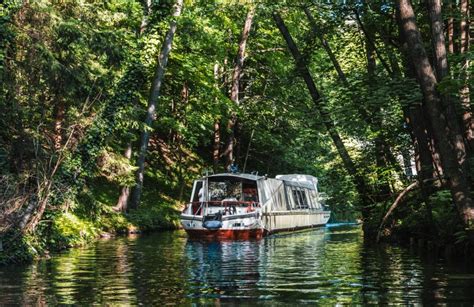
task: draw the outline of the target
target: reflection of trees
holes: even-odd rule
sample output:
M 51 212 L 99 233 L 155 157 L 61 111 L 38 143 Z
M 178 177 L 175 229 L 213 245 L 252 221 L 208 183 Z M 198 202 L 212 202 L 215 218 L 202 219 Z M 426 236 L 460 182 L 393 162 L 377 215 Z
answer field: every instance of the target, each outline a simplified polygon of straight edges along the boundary
M 138 239 L 122 238 L 99 242 L 95 245 L 80 249 L 73 249 L 46 261 L 40 261 L 28 266 L 0 267 L 0 305 L 56 305 L 60 304 L 91 305 L 141 304 L 146 305 L 163 304 L 188 305 L 192 302 L 207 304 L 218 304 L 222 301 L 228 303 L 247 304 L 263 299 L 284 305 L 304 303 L 316 303 L 320 305 L 350 304 L 373 305 L 398 304 L 403 305 L 449 303 L 459 304 L 474 301 L 474 269 L 472 265 L 427 258 L 410 250 L 391 246 L 364 246 L 360 228 L 339 228 L 330 230 L 320 229 L 297 233 L 271 236 L 259 241 L 208 242 L 188 241 L 182 231 L 143 236 Z
M 25 266 L 13 266 L 6 268 L 0 267 L 0 306 L 11 306 L 15 305 L 22 306 L 46 306 L 48 302 L 53 303 L 55 302 L 43 291 L 47 286 L 47 282 L 44 277 L 44 272 L 45 266 L 40 263 L 35 265 Z
M 132 303 L 137 300 L 134 297 L 134 290 L 130 280 L 130 271 L 128 247 L 129 242 L 125 239 L 119 239 L 106 242 L 100 242 L 94 246 L 72 249 L 64 253 L 55 255 L 53 259 L 32 264 L 14 275 L 21 279 L 21 289 L 22 297 L 15 302 L 21 305 L 40 305 L 73 304 L 104 304 L 116 302 Z M 4 303 L 0 300 L 0 306 Z
M 386 245 L 365 248 L 361 254 L 362 280 L 363 286 L 360 292 L 360 298 L 363 303 L 370 304 L 381 304 L 385 305 L 390 303 L 407 304 L 421 304 L 423 295 L 423 285 L 427 282 L 425 273 L 431 276 L 429 272 L 424 270 L 421 260 L 416 254 L 411 253 L 407 250 L 399 247 Z
M 131 253 L 133 257 L 133 287 L 135 290 L 138 303 L 147 306 L 156 305 L 157 301 L 163 304 L 181 305 L 187 302 L 186 291 L 188 287 L 187 268 L 188 264 L 183 253 L 186 239 L 182 231 L 166 232 L 141 237 L 131 248 Z
M 316 302 L 320 304 L 333 304 L 337 302 L 347 302 L 347 295 L 350 299 L 352 293 L 358 291 L 351 286 L 358 281 L 356 273 L 360 270 L 357 260 L 360 244 L 357 238 L 358 230 L 339 234 L 332 234 L 323 229 L 317 229 L 300 233 L 285 235 L 279 235 L 267 238 L 259 270 L 262 274 L 262 279 L 259 284 L 262 295 L 287 302 Z
M 135 299 L 131 282 L 131 272 L 129 262 L 129 243 L 127 239 L 122 238 L 114 240 L 100 242 L 93 247 L 78 249 L 74 249 L 67 253 L 58 257 L 54 258 L 54 265 L 51 266 L 51 271 L 53 278 L 52 288 L 58 300 L 61 304 L 76 304 L 79 302 L 89 304 L 97 303 L 120 302 L 134 302 Z

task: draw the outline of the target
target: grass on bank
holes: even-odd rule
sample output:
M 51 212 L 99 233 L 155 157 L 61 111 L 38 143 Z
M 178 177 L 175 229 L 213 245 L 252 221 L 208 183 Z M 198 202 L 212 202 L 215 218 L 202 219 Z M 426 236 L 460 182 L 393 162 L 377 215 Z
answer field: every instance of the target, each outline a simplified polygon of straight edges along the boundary
M 163 191 L 151 190 L 143 194 L 140 207 L 127 213 L 116 212 L 112 209 L 118 199 L 119 191 L 118 187 L 105 181 L 98 181 L 91 185 L 93 189 L 81 191 L 75 200 L 67 204 L 66 209 L 60 211 L 56 210 L 50 210 L 46 211 L 34 234 L 25 235 L 12 231 L 6 233 L 1 239 L 0 264 L 26 262 L 38 257 L 49 254 L 49 252 L 82 245 L 92 242 L 104 235 L 126 234 L 130 232 L 144 232 L 169 229 L 175 229 L 179 227 L 180 202 L 172 195 Z

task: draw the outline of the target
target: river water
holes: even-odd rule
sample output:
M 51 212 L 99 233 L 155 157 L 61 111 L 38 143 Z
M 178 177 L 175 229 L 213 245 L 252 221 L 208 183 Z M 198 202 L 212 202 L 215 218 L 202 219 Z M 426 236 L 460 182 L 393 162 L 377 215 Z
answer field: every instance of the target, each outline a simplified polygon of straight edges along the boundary
M 388 246 L 364 247 L 360 227 L 354 226 L 322 228 L 298 233 L 274 235 L 258 241 L 202 242 L 188 240 L 184 232 L 178 231 L 103 240 L 87 247 L 68 250 L 48 260 L 42 260 L 29 265 L 0 267 L 0 305 L 47 305 L 65 304 L 88 305 L 93 304 L 106 305 L 222 305 L 276 305 L 287 306 L 291 304 L 419 304 L 432 305 L 436 303 L 472 306 L 474 302 L 474 266 L 458 261 L 448 261 L 417 249 Z

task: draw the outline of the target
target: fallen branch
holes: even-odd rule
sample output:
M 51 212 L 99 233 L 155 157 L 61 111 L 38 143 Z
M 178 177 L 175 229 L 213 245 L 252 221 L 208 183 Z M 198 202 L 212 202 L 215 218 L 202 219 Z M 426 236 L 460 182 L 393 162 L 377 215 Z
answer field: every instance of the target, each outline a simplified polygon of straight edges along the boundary
M 419 182 L 415 181 L 404 189 L 397 197 L 393 204 L 392 204 L 387 212 L 383 218 L 380 225 L 378 229 L 376 240 L 377 244 L 379 242 L 382 230 L 388 218 L 391 214 L 394 211 L 406 194 L 415 189 L 419 187 Z

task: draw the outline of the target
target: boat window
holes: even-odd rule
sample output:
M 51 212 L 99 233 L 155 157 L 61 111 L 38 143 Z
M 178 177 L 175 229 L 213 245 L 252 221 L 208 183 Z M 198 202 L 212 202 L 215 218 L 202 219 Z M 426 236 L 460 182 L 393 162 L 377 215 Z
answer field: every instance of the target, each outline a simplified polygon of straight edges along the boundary
M 243 200 L 245 201 L 258 202 L 258 200 L 257 187 L 255 183 L 245 183 L 245 181 L 242 185 L 243 196 Z
M 202 201 L 205 199 L 204 196 L 203 181 L 196 181 L 193 190 L 193 196 L 191 202 L 195 202 Z
M 209 201 L 239 201 L 258 202 L 258 194 L 257 185 L 256 181 L 242 179 L 242 178 L 232 178 L 221 176 L 223 177 L 215 177 L 209 178 L 208 185 L 208 189 Z
M 287 188 L 288 204 L 287 208 L 288 210 L 297 209 L 297 199 L 293 193 L 292 192 L 292 188 L 289 186 L 287 186 Z
M 242 195 L 242 182 L 234 182 L 227 180 L 223 181 L 215 182 L 209 182 L 209 195 L 210 201 L 234 200 L 240 200 Z
M 209 182 L 208 184 L 209 196 L 209 200 L 211 201 L 215 201 L 224 199 L 227 192 L 227 187 L 225 182 Z
M 300 203 L 298 195 L 298 191 L 294 189 L 292 189 L 293 199 L 294 201 L 293 208 L 298 209 L 300 208 Z
M 320 203 L 319 202 L 316 190 L 311 190 L 310 193 L 311 197 L 313 201 L 313 208 L 320 209 L 321 207 Z
M 283 183 L 281 183 L 276 187 L 275 188 L 273 194 L 274 197 L 272 197 L 273 201 L 272 208 L 277 211 L 284 210 L 291 210 L 288 206 L 288 204 L 286 198 L 285 191 Z
M 305 209 L 309 208 L 308 200 L 304 189 L 294 188 L 292 189 L 293 197 L 294 201 L 295 199 L 296 205 L 295 207 L 301 209 Z
M 305 194 L 308 201 L 308 204 L 309 208 L 315 208 L 315 205 L 314 200 L 312 196 L 312 190 L 305 189 Z

